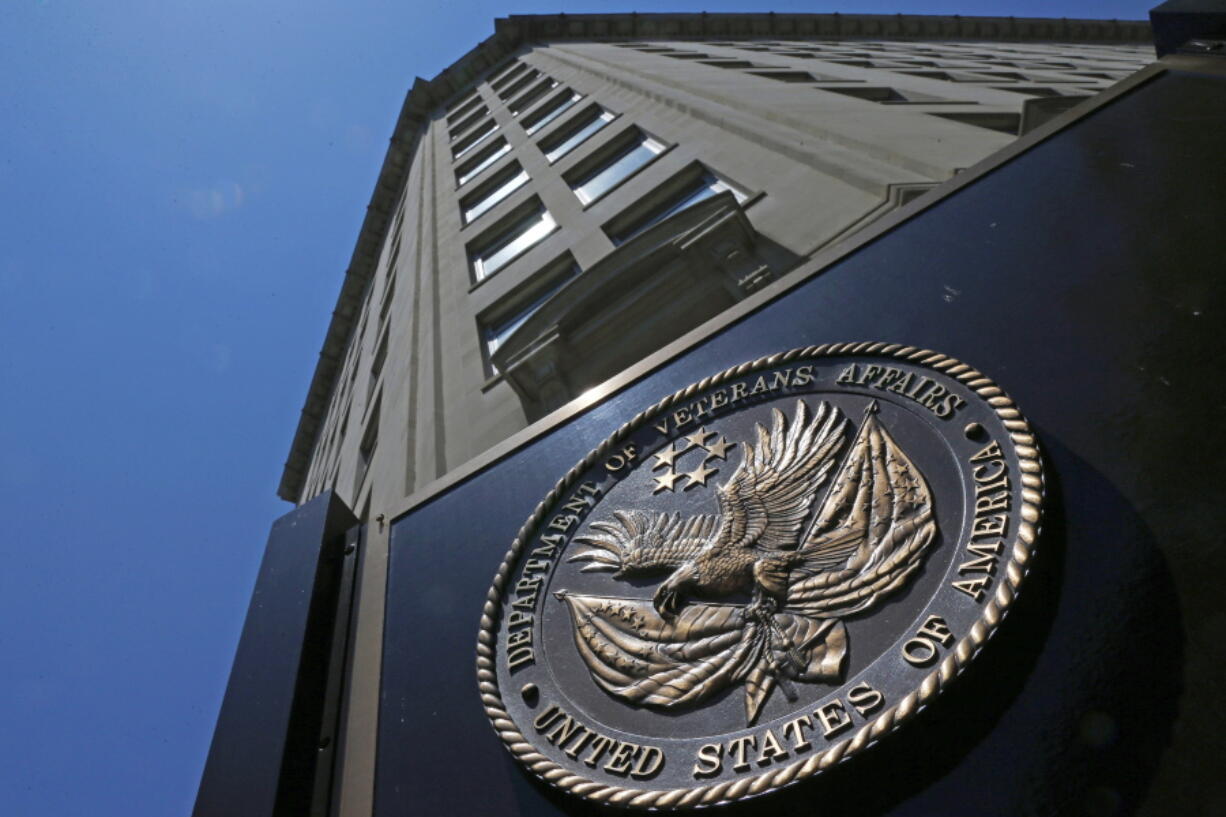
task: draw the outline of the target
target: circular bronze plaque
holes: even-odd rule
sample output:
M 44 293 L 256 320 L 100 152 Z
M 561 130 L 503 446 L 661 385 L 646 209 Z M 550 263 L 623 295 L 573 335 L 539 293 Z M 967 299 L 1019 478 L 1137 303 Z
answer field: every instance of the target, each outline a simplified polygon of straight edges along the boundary
M 530 516 L 498 572 L 485 607 L 478 647 L 479 690 L 494 727 L 514 756 L 542 779 L 585 798 L 647 809 L 710 805 L 757 795 L 811 776 L 859 752 L 906 721 L 956 677 L 996 628 L 1026 574 L 1039 522 L 1044 483 L 1034 436 L 1010 399 L 977 370 L 934 352 L 883 344 L 847 344 L 799 349 L 744 364 L 692 385 L 636 416 L 567 473 Z

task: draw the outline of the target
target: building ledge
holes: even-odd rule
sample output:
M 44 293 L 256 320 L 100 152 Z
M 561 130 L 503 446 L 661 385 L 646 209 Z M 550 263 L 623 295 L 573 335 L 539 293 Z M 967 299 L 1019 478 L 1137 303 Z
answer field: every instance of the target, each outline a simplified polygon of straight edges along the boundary
M 759 236 L 731 192 L 724 192 L 669 217 L 626 243 L 590 269 L 569 282 L 536 310 L 495 352 L 492 359 L 519 396 L 529 420 L 538 418 L 653 352 L 695 326 L 734 304 L 775 277 L 759 251 Z

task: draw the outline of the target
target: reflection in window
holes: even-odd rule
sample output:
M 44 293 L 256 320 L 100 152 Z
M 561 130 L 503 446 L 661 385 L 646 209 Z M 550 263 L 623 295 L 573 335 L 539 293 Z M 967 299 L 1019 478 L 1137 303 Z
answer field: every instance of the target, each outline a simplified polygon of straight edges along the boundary
M 497 374 L 497 369 L 492 362 L 492 354 L 550 298 L 568 282 L 581 272 L 579 266 L 572 261 L 566 271 L 560 275 L 527 305 L 500 321 L 487 326 L 483 331 L 490 374 Z
M 635 131 L 632 139 L 594 169 L 571 182 L 572 189 L 581 202 L 586 205 L 598 199 L 647 164 L 665 150 L 665 145 L 653 139 L 640 131 Z
M 526 132 L 530 135 L 535 133 L 569 109 L 583 98 L 581 94 L 567 90 L 547 102 L 531 114 L 525 117 L 522 123 Z
M 621 245 L 658 223 L 698 203 L 725 191 L 731 191 L 739 204 L 747 199 L 746 194 L 719 178 L 709 171 L 705 171 L 654 206 L 623 228 L 610 233 L 610 238 L 615 245 Z
M 510 173 L 493 182 L 491 186 L 482 189 L 464 199 L 462 203 L 463 216 L 465 225 L 470 223 L 505 199 L 529 181 L 528 173 L 520 168 L 516 173 L 518 166 L 512 165 Z
M 484 280 L 495 273 L 542 240 L 556 229 L 556 223 L 550 214 L 539 204 L 536 209 L 523 218 L 515 222 L 507 229 L 481 244 L 480 248 L 470 253 L 473 271 L 478 281 Z
M 594 107 L 589 114 L 585 114 L 576 124 L 574 128 L 542 144 L 542 148 L 548 161 L 552 163 L 563 157 L 580 144 L 604 127 L 615 118 L 614 114 L 600 107 Z
M 510 151 L 510 145 L 504 140 L 492 144 L 456 170 L 457 185 L 462 186 L 498 160 L 502 156 Z

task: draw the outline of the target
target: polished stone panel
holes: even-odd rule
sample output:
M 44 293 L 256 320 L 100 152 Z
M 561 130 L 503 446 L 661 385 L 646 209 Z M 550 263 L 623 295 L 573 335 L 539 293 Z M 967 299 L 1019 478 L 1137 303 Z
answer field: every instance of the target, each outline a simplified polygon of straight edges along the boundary
M 579 417 L 464 481 L 394 522 L 391 539 L 376 790 L 377 817 L 425 814 L 540 815 L 605 813 L 535 782 L 517 766 L 494 735 L 478 700 L 473 669 L 478 618 L 494 571 L 536 503 L 591 447 L 644 407 L 699 378 L 749 359 L 808 344 L 880 339 L 943 351 L 989 373 L 1021 406 L 1041 439 L 1047 463 L 1049 513 L 1031 577 L 1017 606 L 964 677 L 915 721 L 861 757 L 788 791 L 722 813 L 774 815 L 1199 814 L 1222 808 L 1226 792 L 1215 768 L 1225 753 L 1220 698 L 1226 679 L 1220 644 L 1226 635 L 1219 585 L 1226 570 L 1221 542 L 1226 510 L 1220 463 L 1226 460 L 1226 403 L 1221 328 L 1226 309 L 1226 197 L 1221 135 L 1226 127 L 1226 84 L 1221 75 L 1171 71 L 1092 114 L 942 201 Z

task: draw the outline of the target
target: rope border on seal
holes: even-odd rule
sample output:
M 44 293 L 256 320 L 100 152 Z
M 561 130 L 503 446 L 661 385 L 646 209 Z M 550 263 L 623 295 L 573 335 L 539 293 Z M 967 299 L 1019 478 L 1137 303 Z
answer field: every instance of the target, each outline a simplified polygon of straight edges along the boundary
M 1029 425 L 1014 403 L 992 380 L 962 362 L 936 352 L 898 344 L 863 342 L 808 346 L 759 358 L 705 378 L 667 397 L 627 421 L 570 470 L 541 501 L 521 529 L 498 570 L 483 608 L 477 647 L 477 676 L 480 695 L 492 726 L 514 757 L 551 785 L 596 802 L 651 809 L 714 806 L 772 791 L 812 776 L 859 753 L 913 717 L 964 669 L 1000 624 L 1029 568 L 1040 526 L 1044 484 L 1038 444 Z M 544 515 L 581 475 L 648 418 L 697 393 L 758 369 L 769 368 L 801 358 L 833 357 L 846 355 L 888 356 L 939 371 L 971 389 L 993 409 L 1010 436 L 1018 459 L 1021 488 L 1020 519 L 1001 581 L 973 627 L 911 693 L 850 736 L 805 759 L 759 775 L 688 788 L 644 789 L 609 785 L 578 776 L 542 754 L 522 734 L 503 705 L 498 685 L 494 658 L 502 596 L 512 568 Z

